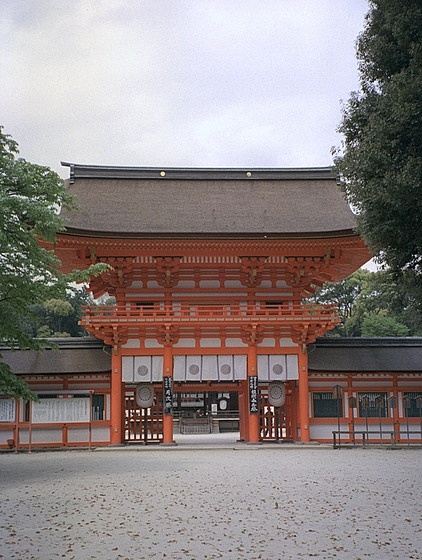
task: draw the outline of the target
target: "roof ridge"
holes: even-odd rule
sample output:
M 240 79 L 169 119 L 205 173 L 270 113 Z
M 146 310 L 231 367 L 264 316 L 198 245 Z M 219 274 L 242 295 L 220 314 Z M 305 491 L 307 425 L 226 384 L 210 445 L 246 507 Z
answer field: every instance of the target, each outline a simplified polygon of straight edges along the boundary
M 299 180 L 332 179 L 336 177 L 332 167 L 293 167 L 289 168 L 249 167 L 236 168 L 180 167 L 149 167 L 127 166 L 109 166 L 71 163 L 67 162 L 61 162 L 63 166 L 70 167 L 70 181 L 74 182 L 75 178 L 100 178 L 129 179 L 153 179 L 164 180 L 168 179 L 199 180 L 203 179 L 234 180 L 257 180 L 261 179 L 272 180 Z

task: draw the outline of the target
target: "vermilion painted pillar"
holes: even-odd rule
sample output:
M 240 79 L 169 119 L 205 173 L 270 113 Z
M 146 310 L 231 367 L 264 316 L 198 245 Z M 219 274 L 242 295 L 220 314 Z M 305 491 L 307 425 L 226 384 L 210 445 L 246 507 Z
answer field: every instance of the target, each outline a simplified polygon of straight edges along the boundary
M 249 443 L 260 443 L 260 423 L 259 404 L 258 383 L 257 360 L 257 349 L 255 344 L 250 344 L 248 350 L 248 364 L 247 371 L 248 391 L 247 430 L 247 437 L 246 441 Z
M 394 441 L 400 442 L 400 427 L 399 410 L 398 405 L 399 401 L 398 394 L 398 386 L 397 377 L 395 374 L 393 377 L 393 396 L 395 400 L 395 407 L 393 407 L 393 411 L 394 433 L 395 431 L 394 437 Z M 391 408 L 389 405 L 389 409 Z
M 173 433 L 173 411 L 172 407 L 173 395 L 173 365 L 172 346 L 168 344 L 164 348 L 163 371 L 163 383 L 164 399 L 163 407 L 164 405 L 163 416 L 163 444 L 174 444 Z
M 346 404 L 348 411 L 349 418 L 348 419 L 349 439 L 348 437 L 349 442 L 354 442 L 354 421 L 355 423 L 354 416 L 354 408 L 350 406 L 351 400 L 353 396 L 353 387 L 352 376 L 349 375 L 347 379 L 347 385 L 348 401 Z M 344 408 L 344 402 L 343 405 Z
M 300 441 L 305 443 L 310 441 L 309 414 L 309 405 L 308 360 L 307 349 L 305 345 L 300 351 L 298 356 L 299 370 L 299 415 L 300 437 Z
M 239 419 L 239 423 L 240 441 L 246 441 L 247 437 L 248 406 L 247 387 L 248 387 L 247 380 L 241 380 L 240 383 L 240 389 L 238 395 Z
M 119 348 L 117 345 L 113 348 L 111 364 L 111 395 L 110 397 L 111 403 L 110 422 L 111 420 L 110 433 L 110 443 L 114 445 L 123 443 L 122 414 L 122 408 L 123 388 L 121 366 L 121 357 Z

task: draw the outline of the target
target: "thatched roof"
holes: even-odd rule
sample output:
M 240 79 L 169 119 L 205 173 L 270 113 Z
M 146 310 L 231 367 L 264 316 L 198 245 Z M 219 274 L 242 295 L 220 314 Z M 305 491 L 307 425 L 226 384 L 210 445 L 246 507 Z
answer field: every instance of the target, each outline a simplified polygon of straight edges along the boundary
M 342 195 L 330 168 L 302 169 L 173 169 L 102 167 L 67 164 L 71 169 L 71 177 L 68 183 L 69 191 L 74 195 L 81 210 L 62 214 L 66 220 L 68 233 L 104 236 L 134 237 L 169 236 L 233 236 L 318 237 L 351 235 L 355 226 L 354 216 Z

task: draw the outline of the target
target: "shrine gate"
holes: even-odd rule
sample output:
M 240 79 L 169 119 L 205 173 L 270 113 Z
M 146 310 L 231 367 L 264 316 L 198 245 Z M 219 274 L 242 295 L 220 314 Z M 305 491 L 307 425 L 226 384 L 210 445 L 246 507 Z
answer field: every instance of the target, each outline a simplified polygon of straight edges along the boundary
M 171 445 L 174 434 L 174 402 L 199 394 L 201 405 L 208 399 L 209 409 L 222 403 L 224 394 L 237 402 L 241 439 L 254 444 L 266 438 L 310 442 L 308 362 L 307 347 L 339 322 L 334 307 L 309 304 L 305 299 L 326 281 L 339 281 L 370 260 L 369 252 L 355 230 L 355 218 L 342 196 L 330 168 L 300 169 L 207 169 L 104 167 L 64 164 L 70 167 L 69 192 L 75 195 L 80 211 L 65 212 L 66 231 L 59 234 L 55 249 L 65 272 L 100 262 L 110 264 L 110 270 L 91 280 L 89 288 L 97 298 L 106 293 L 115 298 L 116 304 L 88 307 L 81 322 L 88 332 L 111 347 L 110 444 L 145 438 Z M 282 400 L 273 405 L 270 392 L 282 393 Z M 146 407 L 139 406 L 139 396 L 152 398 Z

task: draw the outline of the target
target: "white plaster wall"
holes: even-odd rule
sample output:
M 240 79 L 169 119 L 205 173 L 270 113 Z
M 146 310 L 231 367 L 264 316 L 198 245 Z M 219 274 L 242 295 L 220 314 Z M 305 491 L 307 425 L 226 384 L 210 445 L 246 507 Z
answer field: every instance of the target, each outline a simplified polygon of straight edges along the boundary
M 201 288 L 215 288 L 219 289 L 220 287 L 220 282 L 217 280 L 203 280 L 199 282 L 200 289 Z
M 373 381 L 365 380 L 360 381 L 354 378 L 353 379 L 353 390 L 360 389 L 360 393 L 364 389 L 374 387 L 378 390 L 383 391 L 393 386 L 393 383 L 384 379 L 376 380 Z
M 279 341 L 280 347 L 298 347 L 298 344 L 293 342 L 292 339 L 288 338 L 281 338 Z
M 227 288 L 237 288 L 244 289 L 244 287 L 241 283 L 240 281 L 234 280 L 227 280 L 224 282 L 224 286 Z
M 193 289 L 195 288 L 195 281 L 185 280 L 181 280 L 183 281 L 179 281 L 177 285 L 177 288 L 181 288 L 186 289 L 186 288 Z
M 122 348 L 140 348 L 140 340 L 138 339 L 129 339 L 126 344 L 122 345 Z
M 232 347 L 245 347 L 249 346 L 245 343 L 239 338 L 226 338 L 225 341 L 225 346 L 229 348 Z
M 144 344 L 146 349 L 147 348 L 161 348 L 164 346 L 155 339 L 145 339 Z
M 218 338 L 201 338 L 200 341 L 200 346 L 206 348 L 222 347 L 221 346 L 221 340 Z
M 175 348 L 194 348 L 196 345 L 196 340 L 193 338 L 181 338 L 177 343 L 172 346 Z
M 80 427 L 76 428 L 69 427 L 68 430 L 68 442 L 71 443 L 80 443 L 87 442 L 88 444 L 89 436 L 89 429 Z
M 47 429 L 38 429 L 33 426 L 32 429 L 32 435 L 31 439 L 33 444 L 46 443 L 62 443 L 62 431 L 61 426 L 57 428 Z M 19 443 L 24 444 L 29 444 L 29 434 L 28 430 L 19 430 Z
M 7 440 L 10 439 L 14 439 L 13 430 L 8 428 L 6 429 L 1 429 L 0 431 L 0 444 L 7 444 Z M 0 427 L 1 428 L 1 424 Z
M 104 442 L 110 441 L 110 428 L 108 427 L 94 427 L 92 430 L 92 441 L 95 442 Z
M 80 427 L 76 428 L 71 428 L 71 426 L 68 430 L 68 443 L 89 443 L 89 429 Z M 92 427 L 91 440 L 92 443 L 99 442 L 106 442 L 110 441 L 110 427 Z
M 333 424 L 318 424 L 310 425 L 310 435 L 311 439 L 332 439 L 332 432 L 338 429 L 337 423 Z
M 275 347 L 275 339 L 273 338 L 265 338 L 256 346 L 261 347 Z

